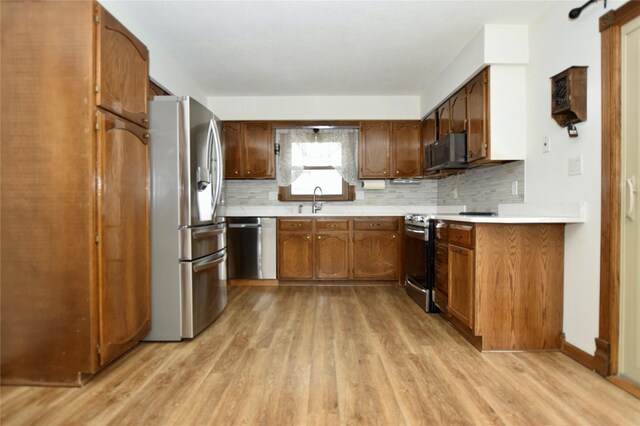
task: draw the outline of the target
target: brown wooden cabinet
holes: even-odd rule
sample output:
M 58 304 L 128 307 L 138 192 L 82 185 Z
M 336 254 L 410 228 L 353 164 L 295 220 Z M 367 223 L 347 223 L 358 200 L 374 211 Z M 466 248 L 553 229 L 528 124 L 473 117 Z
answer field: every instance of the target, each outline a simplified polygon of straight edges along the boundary
M 99 107 L 112 112 L 134 123 L 147 127 L 149 122 L 147 101 L 149 88 L 148 83 L 149 75 L 148 71 L 149 57 L 147 48 L 125 27 L 103 8 L 97 4 L 96 9 L 97 32 L 96 47 L 96 56 L 97 78 L 95 90 L 96 94 L 96 103 Z
M 462 133 L 466 131 L 467 115 L 466 87 L 463 87 L 449 99 L 450 111 L 450 128 L 452 133 Z
M 100 365 L 107 364 L 144 337 L 150 328 L 149 252 L 149 200 L 150 176 L 148 134 L 145 129 L 106 112 L 98 111 L 98 120 L 100 131 L 98 137 L 98 175 L 103 189 L 98 194 L 100 241 L 98 248 L 99 271 L 98 284 L 100 307 Z
M 150 317 L 149 282 L 149 151 L 147 127 L 148 51 L 137 39 L 95 2 L 10 2 L 2 5 L 2 39 L 11 40 L 2 51 L 2 104 L 12 106 L 2 110 L 2 144 L 1 245 L 6 248 L 1 259 L 2 327 L 2 384 L 50 384 L 81 385 L 98 370 L 136 344 L 149 331 Z
M 448 304 L 443 316 L 465 337 L 480 350 L 553 350 L 559 348 L 562 328 L 562 305 L 564 224 L 503 224 L 450 222 L 449 227 L 448 268 Z
M 437 111 L 435 109 L 423 119 L 422 124 L 422 143 L 423 147 L 430 145 L 437 141 L 438 137 L 437 115 Z
M 283 218 L 278 220 L 278 278 L 282 280 L 342 280 L 351 279 L 398 280 L 400 275 L 400 249 L 399 218 L 374 217 L 372 218 L 300 218 Z
M 472 162 L 485 159 L 488 155 L 489 142 L 488 127 L 489 123 L 488 88 L 488 68 L 486 68 L 469 82 L 466 87 L 467 93 L 467 161 Z
M 353 220 L 353 277 L 357 279 L 385 279 L 394 280 L 399 279 L 400 269 L 400 247 L 399 221 L 394 218 L 358 218 Z
M 438 138 L 443 137 L 451 133 L 451 118 L 449 101 L 448 100 L 441 105 L 441 106 L 437 108 L 438 124 Z
M 275 178 L 274 159 L 274 148 L 273 129 L 270 122 L 224 122 L 222 140 L 225 162 L 224 172 L 227 179 L 270 178 Z
M 281 279 L 313 279 L 314 265 L 313 234 L 313 223 L 311 219 L 279 219 L 278 222 L 277 244 L 278 248 L 278 277 Z
M 358 147 L 359 153 L 359 178 L 386 178 L 390 177 L 391 122 L 362 122 L 360 128 L 360 142 Z
M 402 121 L 392 122 L 391 164 L 392 177 L 397 178 L 405 178 L 418 177 L 423 175 L 423 157 L 422 146 L 420 136 L 420 121 L 412 121 L 406 122 Z
M 420 135 L 421 130 L 419 121 L 400 121 L 388 122 L 362 122 L 360 128 L 359 161 L 359 177 L 363 179 L 370 178 L 403 178 L 420 177 L 423 173 L 423 156 Z

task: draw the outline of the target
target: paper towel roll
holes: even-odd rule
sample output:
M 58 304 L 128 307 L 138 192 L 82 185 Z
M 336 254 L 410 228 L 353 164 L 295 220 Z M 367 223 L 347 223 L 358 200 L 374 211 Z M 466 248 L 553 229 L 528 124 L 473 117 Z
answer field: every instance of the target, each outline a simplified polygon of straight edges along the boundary
M 362 182 L 362 186 L 364 190 L 381 190 L 385 189 L 385 180 L 383 179 L 379 179 L 377 180 L 365 180 Z

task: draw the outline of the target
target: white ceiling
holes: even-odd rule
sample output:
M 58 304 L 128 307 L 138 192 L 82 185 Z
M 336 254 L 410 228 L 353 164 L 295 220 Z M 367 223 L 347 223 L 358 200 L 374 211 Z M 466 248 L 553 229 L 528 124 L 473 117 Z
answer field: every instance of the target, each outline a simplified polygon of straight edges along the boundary
M 551 5 L 548 1 L 295 1 L 157 1 L 128 1 L 118 5 L 142 28 L 164 46 L 165 53 L 181 64 L 188 73 L 212 96 L 415 95 L 440 72 L 485 24 L 528 24 Z

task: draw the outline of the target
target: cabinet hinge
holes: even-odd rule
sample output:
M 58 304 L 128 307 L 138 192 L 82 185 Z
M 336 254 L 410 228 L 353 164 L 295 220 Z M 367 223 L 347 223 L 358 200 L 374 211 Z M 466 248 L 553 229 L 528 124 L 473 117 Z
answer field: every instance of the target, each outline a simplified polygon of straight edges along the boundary
M 100 236 L 101 235 L 97 234 L 95 236 L 95 243 L 98 244 L 100 243 Z
M 95 14 L 94 17 L 94 21 L 96 24 L 100 22 L 100 18 L 99 14 Z
M 96 347 L 96 351 L 99 356 L 101 353 L 101 348 L 99 344 L 97 344 Z
M 100 130 L 100 125 L 98 121 L 96 121 L 94 128 L 96 132 Z
M 100 87 L 99 85 L 95 85 L 94 90 L 95 93 L 99 93 L 100 91 Z
M 280 150 L 281 148 L 279 143 L 275 143 L 274 146 L 274 153 L 276 156 L 280 154 Z

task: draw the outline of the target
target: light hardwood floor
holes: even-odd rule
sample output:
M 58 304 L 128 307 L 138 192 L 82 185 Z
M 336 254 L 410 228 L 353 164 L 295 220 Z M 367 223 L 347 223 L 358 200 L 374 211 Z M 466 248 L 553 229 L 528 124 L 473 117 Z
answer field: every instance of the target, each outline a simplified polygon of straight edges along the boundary
M 96 377 L 85 388 L 1 387 L 1 425 L 115 424 L 192 425 L 262 424 L 266 425 L 407 424 L 568 424 L 621 425 L 640 424 L 640 401 L 560 353 L 479 353 L 437 316 L 425 314 L 399 287 L 231 287 L 228 307 L 213 325 L 194 340 L 178 343 L 142 343 Z

